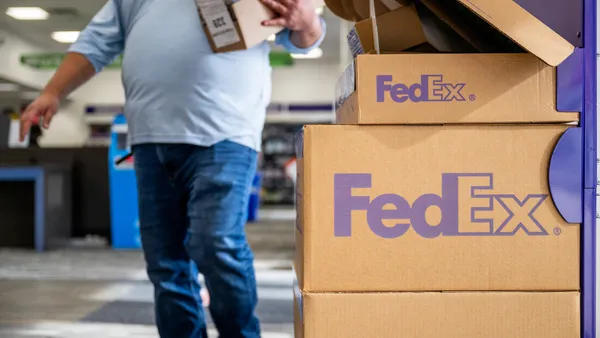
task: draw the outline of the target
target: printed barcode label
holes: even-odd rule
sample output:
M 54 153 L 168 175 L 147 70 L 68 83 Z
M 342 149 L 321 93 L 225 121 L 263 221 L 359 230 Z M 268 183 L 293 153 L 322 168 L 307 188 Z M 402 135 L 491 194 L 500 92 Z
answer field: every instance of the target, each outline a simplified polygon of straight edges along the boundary
M 353 58 L 356 58 L 357 55 L 364 54 L 363 46 L 362 45 L 358 36 L 356 29 L 353 27 L 348 34 L 347 37 L 348 44 Z
M 217 48 L 221 48 L 239 42 L 240 38 L 236 30 L 231 16 L 224 1 L 220 0 L 196 0 L 196 3 L 204 20 L 213 41 L 213 42 Z
M 353 61 L 344 71 L 338 80 L 336 84 L 336 95 L 334 104 L 335 106 L 335 110 L 338 110 L 347 98 L 354 93 L 355 89 L 355 66 Z
M 343 102 L 346 98 L 346 73 L 345 70 L 339 78 L 336 84 L 336 92 L 334 108 L 337 111 L 341 106 Z

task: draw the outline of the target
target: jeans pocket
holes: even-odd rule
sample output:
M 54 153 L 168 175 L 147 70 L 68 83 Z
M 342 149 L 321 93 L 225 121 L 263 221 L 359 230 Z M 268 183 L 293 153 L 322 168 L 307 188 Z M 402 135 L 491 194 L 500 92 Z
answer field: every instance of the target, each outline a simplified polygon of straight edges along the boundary
M 240 166 L 246 166 L 248 170 L 255 170 L 256 166 L 257 156 L 258 153 L 253 149 L 238 143 L 227 140 L 217 143 L 214 147 L 214 161 L 217 163 L 223 163 L 236 164 Z

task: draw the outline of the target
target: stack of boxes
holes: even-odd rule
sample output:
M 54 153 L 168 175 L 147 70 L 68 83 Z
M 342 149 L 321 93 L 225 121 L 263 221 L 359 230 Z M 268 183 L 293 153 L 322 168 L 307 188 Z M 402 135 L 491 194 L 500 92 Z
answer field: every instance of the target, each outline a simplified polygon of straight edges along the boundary
M 580 227 L 560 202 L 568 199 L 570 176 L 579 177 L 579 164 L 571 140 L 577 140 L 578 113 L 557 111 L 556 67 L 574 51 L 572 46 L 512 0 L 478 0 L 440 1 L 426 0 L 419 2 L 458 35 L 434 29 L 427 32 L 420 8 L 408 5 L 381 15 L 402 15 L 404 20 L 368 19 L 356 24 L 348 39 L 356 57 L 339 82 L 336 101 L 337 125 L 307 125 L 297 138 L 297 203 L 295 313 L 296 338 L 575 338 L 580 336 Z M 463 51 L 464 43 L 479 52 L 505 45 L 528 52 L 509 54 L 473 53 L 467 54 L 438 53 L 434 51 Z M 510 39 L 488 47 L 482 32 L 489 32 L 493 27 Z M 464 10 L 473 11 L 481 22 L 464 24 Z M 372 52 L 374 39 L 379 39 L 379 53 Z M 367 32 L 377 26 L 379 34 Z M 393 25 L 405 27 L 392 32 Z M 464 41 L 452 42 L 456 35 Z

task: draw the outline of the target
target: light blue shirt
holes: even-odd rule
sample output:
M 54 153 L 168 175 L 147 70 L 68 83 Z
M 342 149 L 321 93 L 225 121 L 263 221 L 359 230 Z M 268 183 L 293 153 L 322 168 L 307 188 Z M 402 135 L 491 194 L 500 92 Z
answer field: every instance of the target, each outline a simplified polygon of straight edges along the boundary
M 124 112 L 128 121 L 130 143 L 181 143 L 209 146 L 224 140 L 231 140 L 259 151 L 261 144 L 261 135 L 265 119 L 266 108 L 270 101 L 271 89 L 271 69 L 269 61 L 270 46 L 265 42 L 247 50 L 225 53 L 213 53 L 200 22 L 195 0 L 110 0 L 81 33 L 77 40 L 68 51 L 82 54 L 90 61 L 98 72 L 111 63 L 123 52 L 122 78 L 126 100 Z M 292 53 L 308 53 L 322 42 L 324 35 L 310 48 L 300 50 L 290 42 L 290 30 L 285 30 L 277 35 L 276 43 L 284 47 Z

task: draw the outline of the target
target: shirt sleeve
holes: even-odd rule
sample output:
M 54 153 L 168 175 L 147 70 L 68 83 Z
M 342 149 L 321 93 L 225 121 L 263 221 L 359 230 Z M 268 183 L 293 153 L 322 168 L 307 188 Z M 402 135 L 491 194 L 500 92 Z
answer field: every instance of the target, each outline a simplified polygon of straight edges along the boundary
M 325 37 L 326 33 L 326 24 L 324 19 L 320 16 L 320 20 L 322 27 L 322 35 L 313 45 L 306 48 L 300 48 L 294 45 L 291 40 L 290 35 L 292 30 L 286 29 L 277 34 L 275 42 L 278 45 L 282 46 L 289 52 L 293 54 L 307 54 L 319 46 L 323 41 Z
M 94 17 L 84 30 L 80 34 L 76 42 L 67 50 L 70 52 L 81 54 L 87 58 L 94 67 L 97 72 L 101 71 L 104 67 L 110 64 L 123 52 L 124 46 L 124 33 L 118 10 L 114 0 L 109 0 L 99 12 Z

